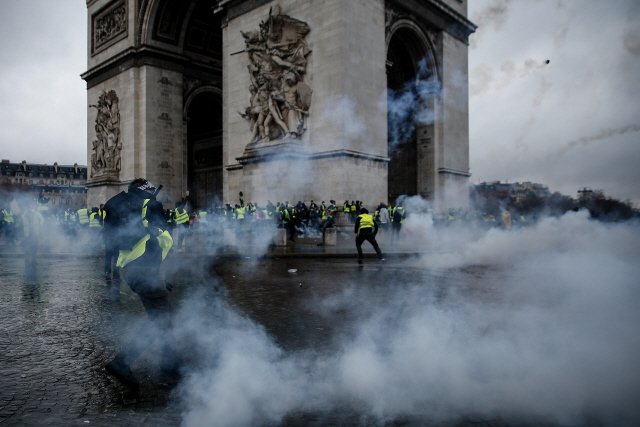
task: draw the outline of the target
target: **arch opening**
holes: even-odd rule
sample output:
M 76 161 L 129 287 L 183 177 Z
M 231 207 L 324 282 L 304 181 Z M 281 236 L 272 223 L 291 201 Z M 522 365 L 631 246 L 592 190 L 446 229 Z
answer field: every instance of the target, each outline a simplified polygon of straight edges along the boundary
M 187 112 L 187 182 L 191 195 L 191 199 L 196 209 L 204 209 L 221 202 L 223 193 L 223 167 L 222 122 L 222 105 L 220 97 L 216 94 L 211 92 L 203 92 L 196 95 L 190 103 Z
M 431 196 L 433 179 L 428 166 L 433 163 L 433 147 L 434 97 L 440 93 L 430 49 L 412 28 L 400 28 L 393 33 L 389 43 L 387 53 L 387 97 L 388 119 L 388 155 L 390 159 L 388 166 L 388 200 L 392 202 L 402 195 L 412 196 L 418 194 L 426 198 Z

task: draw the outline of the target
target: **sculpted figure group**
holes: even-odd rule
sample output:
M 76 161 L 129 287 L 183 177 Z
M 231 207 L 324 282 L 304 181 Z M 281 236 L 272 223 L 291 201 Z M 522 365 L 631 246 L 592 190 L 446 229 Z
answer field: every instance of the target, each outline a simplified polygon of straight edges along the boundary
M 99 98 L 98 104 L 89 106 L 97 109 L 97 115 L 95 123 L 96 139 L 92 142 L 93 146 L 93 152 L 91 156 L 91 177 L 104 170 L 121 170 L 121 154 L 122 144 L 120 140 L 120 127 L 119 100 L 114 90 L 111 91 L 102 93 Z
M 246 50 L 250 60 L 248 68 L 252 84 L 249 88 L 250 94 L 250 104 L 240 115 L 250 122 L 251 138 L 249 145 L 278 138 L 298 138 L 306 129 L 306 121 L 311 103 L 312 89 L 301 79 L 305 72 L 307 63 L 306 56 L 311 52 L 304 38 L 310 30 L 309 26 L 303 22 L 280 13 L 280 5 L 270 10 L 268 21 L 260 23 L 260 29 L 242 34 L 245 40 Z

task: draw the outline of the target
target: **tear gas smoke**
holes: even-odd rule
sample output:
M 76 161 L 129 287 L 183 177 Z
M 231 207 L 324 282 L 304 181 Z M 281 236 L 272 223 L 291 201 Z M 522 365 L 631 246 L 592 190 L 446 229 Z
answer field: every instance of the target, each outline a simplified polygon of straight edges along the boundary
M 328 413 L 346 407 L 376 419 L 379 424 L 402 417 L 418 417 L 435 423 L 454 420 L 465 415 L 516 422 L 573 426 L 596 422 L 600 425 L 631 426 L 640 422 L 640 381 L 640 336 L 636 333 L 640 324 L 638 277 L 640 273 L 640 225 L 632 222 L 609 225 L 589 220 L 586 212 L 573 212 L 558 218 L 545 218 L 530 227 L 508 231 L 497 229 L 484 232 L 465 227 L 437 229 L 429 216 L 411 215 L 405 221 L 405 247 L 426 254 L 401 265 L 384 298 L 374 296 L 381 284 L 356 282 L 345 286 L 343 292 L 318 302 L 328 316 L 340 307 L 354 313 L 357 319 L 341 337 L 333 354 L 282 351 L 262 327 L 228 306 L 221 297 L 209 306 L 194 294 L 178 314 L 179 336 L 188 337 L 183 346 L 197 357 L 192 370 L 178 392 L 187 406 L 183 420 L 186 426 L 214 425 L 225 426 L 266 425 L 281 422 L 290 411 Z M 434 280 L 433 273 L 464 276 L 463 284 L 442 289 Z M 429 207 L 427 202 L 414 197 L 404 201 L 408 211 Z M 212 323 L 202 325 L 200 313 L 211 309 L 216 315 Z M 424 270 L 423 279 L 407 279 L 403 271 Z
M 580 144 L 585 146 L 592 142 L 609 139 L 610 138 L 617 135 L 623 135 L 631 132 L 633 133 L 640 132 L 640 125 L 628 125 L 628 126 L 617 128 L 608 128 L 600 130 L 598 133 L 589 136 L 585 136 L 569 142 L 563 147 L 557 151 L 554 155 L 548 157 L 562 156 Z
M 418 71 L 414 80 L 407 81 L 401 90 L 395 91 L 388 88 L 387 98 L 389 154 L 396 150 L 397 146 L 413 136 L 418 124 L 427 125 L 433 124 L 435 119 L 435 111 L 431 103 L 441 95 L 442 87 L 429 67 L 427 59 L 423 57 L 418 64 Z

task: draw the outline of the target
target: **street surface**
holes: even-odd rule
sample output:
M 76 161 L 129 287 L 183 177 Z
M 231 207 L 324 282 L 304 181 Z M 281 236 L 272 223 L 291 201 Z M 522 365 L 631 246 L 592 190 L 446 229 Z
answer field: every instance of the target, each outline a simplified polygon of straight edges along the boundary
M 154 345 L 143 354 L 132 369 L 141 384 L 141 391 L 136 395 L 107 374 L 103 367 L 113 356 L 128 333 L 141 326 L 146 317 L 139 299 L 123 281 L 119 289 L 108 285 L 102 275 L 103 258 L 99 257 L 41 257 L 36 269 L 25 270 L 24 261 L 18 257 L 0 257 L 0 281 L 3 286 L 0 314 L 0 425 L 92 425 L 180 425 L 185 404 L 171 386 L 160 383 L 155 366 L 159 359 L 159 348 Z M 364 266 L 358 266 L 354 257 L 324 258 L 269 257 L 221 254 L 202 256 L 177 255 L 169 258 L 163 267 L 166 278 L 175 285 L 170 297 L 176 311 L 192 297 L 207 301 L 223 300 L 228 306 L 263 326 L 274 342 L 286 352 L 312 351 L 319 355 L 331 353 L 339 340 L 350 334 L 356 314 L 384 304 L 391 293 L 408 281 L 428 279 L 426 286 L 433 286 L 436 297 L 445 299 L 451 290 L 466 293 L 480 302 L 486 299 L 494 271 L 481 267 L 463 270 L 429 271 L 415 267 L 406 267 L 393 255 L 384 264 L 371 257 L 366 258 Z M 364 419 L 348 412 L 341 414 L 292 413 L 280 424 L 288 426 L 357 425 Z M 330 312 L 321 308 L 324 302 L 347 290 L 353 293 L 350 302 Z M 387 425 L 426 425 L 420 421 L 396 420 Z M 211 319 L 197 319 L 204 323 L 215 320 L 216 310 L 212 308 L 206 315 Z M 184 350 L 187 363 L 199 363 Z M 479 425 L 475 421 L 456 425 Z

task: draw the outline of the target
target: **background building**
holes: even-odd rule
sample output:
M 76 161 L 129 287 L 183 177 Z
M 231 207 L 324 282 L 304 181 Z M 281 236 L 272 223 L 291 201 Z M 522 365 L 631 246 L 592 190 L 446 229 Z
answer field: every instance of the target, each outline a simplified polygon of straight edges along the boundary
M 2 181 L 8 183 L 27 186 L 36 198 L 42 191 L 45 197 L 50 199 L 50 205 L 65 209 L 68 207 L 76 209 L 86 205 L 86 194 L 87 166 L 71 165 L 58 165 L 57 161 L 54 165 L 29 163 L 25 161 L 18 163 L 13 163 L 3 158 L 0 167 Z

